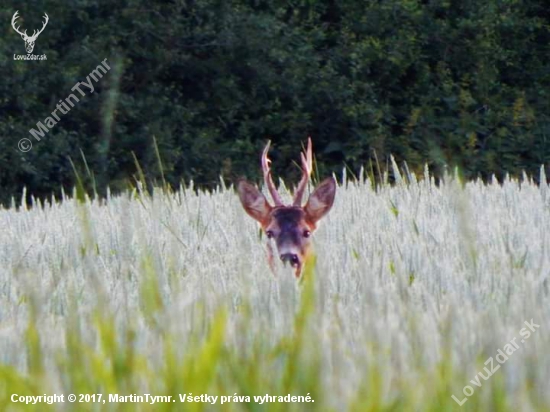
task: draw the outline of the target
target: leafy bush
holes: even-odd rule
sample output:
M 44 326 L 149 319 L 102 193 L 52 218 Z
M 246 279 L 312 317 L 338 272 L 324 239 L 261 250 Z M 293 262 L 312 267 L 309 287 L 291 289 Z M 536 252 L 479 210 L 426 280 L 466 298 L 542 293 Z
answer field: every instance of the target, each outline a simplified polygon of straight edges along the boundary
M 0 13 L 6 23 L 18 8 L 25 28 L 39 26 L 43 10 L 50 15 L 50 23 L 37 42 L 35 53 L 47 53 L 47 62 L 11 61 L 11 54 L 24 52 L 21 38 L 7 26 L 0 47 L 9 58 L 0 64 L 0 85 L 2 118 L 0 124 L 0 200 L 5 202 L 27 185 L 29 192 L 44 196 L 75 184 L 69 157 L 82 166 L 83 154 L 101 194 L 108 183 L 114 189 L 125 188 L 136 172 L 134 153 L 151 181 L 161 178 L 153 143 L 155 136 L 167 181 L 174 185 L 193 179 L 200 187 L 214 187 L 221 175 L 228 181 L 240 175 L 258 177 L 258 153 L 268 137 L 274 140 L 275 171 L 285 177 L 296 177 L 299 169 L 294 166 L 299 146 L 309 134 L 313 137 L 321 173 L 339 170 L 344 162 L 353 172 L 377 160 L 384 164 L 391 153 L 419 171 L 426 162 L 438 171 L 446 164 L 461 166 L 466 176 L 532 172 L 550 161 L 548 104 L 549 76 L 549 12 L 544 1 L 488 1 L 481 2 L 396 0 L 379 2 L 350 1 L 261 2 L 207 0 L 159 3 L 134 0 L 112 4 L 85 0 L 62 5 L 46 0 L 21 3 L 10 0 Z M 28 130 L 51 113 L 56 105 L 106 57 L 113 68 L 97 85 L 94 94 L 85 97 L 27 154 L 17 151 L 18 140 L 31 137 Z

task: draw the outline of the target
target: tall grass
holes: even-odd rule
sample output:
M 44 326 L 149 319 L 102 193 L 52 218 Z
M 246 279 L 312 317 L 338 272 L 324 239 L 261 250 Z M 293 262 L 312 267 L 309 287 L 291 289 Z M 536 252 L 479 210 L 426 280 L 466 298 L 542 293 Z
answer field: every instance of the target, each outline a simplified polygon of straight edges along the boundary
M 437 187 L 427 173 L 420 181 L 412 174 L 400 176 L 395 168 L 396 184 L 374 187 L 367 178 L 339 186 L 335 206 L 315 235 L 315 259 L 308 263 L 303 282 L 295 282 L 290 269 L 280 267 L 275 277 L 269 270 L 256 225 L 243 211 L 232 189 L 221 188 L 213 193 L 196 192 L 191 186 L 174 191 L 158 190 L 151 195 L 139 190 L 99 202 L 83 196 L 0 212 L 0 410 L 156 410 L 223 410 L 478 411 L 549 411 L 550 353 L 549 257 L 550 205 L 547 186 L 509 179 L 501 184 L 461 183 L 449 178 Z M 494 357 L 532 319 L 541 326 L 508 359 L 480 388 L 471 382 L 490 356 Z M 129 394 L 173 395 L 175 402 L 148 405 L 144 403 L 109 403 L 109 394 Z M 12 402 L 11 394 L 26 395 L 65 394 L 65 403 L 27 405 Z M 256 403 L 253 395 L 309 395 L 315 403 Z M 216 404 L 179 402 L 179 394 L 230 396 L 230 402 Z M 68 394 L 101 394 L 106 402 L 68 403 Z M 475 390 L 461 408 L 450 396 L 463 400 L 466 384 Z M 234 395 L 251 398 L 250 402 L 240 402 Z

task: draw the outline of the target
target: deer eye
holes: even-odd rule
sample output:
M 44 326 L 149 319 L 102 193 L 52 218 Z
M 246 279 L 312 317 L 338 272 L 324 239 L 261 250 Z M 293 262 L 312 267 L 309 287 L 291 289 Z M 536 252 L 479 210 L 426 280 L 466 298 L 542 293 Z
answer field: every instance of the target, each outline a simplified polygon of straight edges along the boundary
M 272 230 L 268 230 L 266 231 L 266 235 L 269 239 L 273 238 L 274 234 Z
M 305 238 L 309 238 L 311 234 L 312 233 L 308 230 L 304 230 L 303 235 Z

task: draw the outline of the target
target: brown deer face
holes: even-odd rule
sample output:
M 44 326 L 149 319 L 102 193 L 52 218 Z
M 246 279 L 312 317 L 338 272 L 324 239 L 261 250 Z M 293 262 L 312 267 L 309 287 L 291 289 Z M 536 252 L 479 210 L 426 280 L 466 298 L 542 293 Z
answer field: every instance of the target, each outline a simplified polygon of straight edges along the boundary
M 267 237 L 275 242 L 279 257 L 283 262 L 288 263 L 294 268 L 297 277 L 301 275 L 302 266 L 310 247 L 311 241 L 311 235 L 317 227 L 317 222 L 329 212 L 333 204 L 335 196 L 336 184 L 332 177 L 324 180 L 310 196 L 305 206 L 301 207 L 301 200 L 312 169 L 311 140 L 308 140 L 308 150 L 302 157 L 303 176 L 295 194 L 293 205 L 284 205 L 274 186 L 270 173 L 267 152 L 269 148 L 269 142 L 262 156 L 262 166 L 266 183 L 273 198 L 275 206 L 271 206 L 263 194 L 254 186 L 245 180 L 240 180 L 237 188 L 241 202 L 246 212 L 253 218 L 259 222 Z M 272 256 L 270 256 L 270 263 L 272 263 Z

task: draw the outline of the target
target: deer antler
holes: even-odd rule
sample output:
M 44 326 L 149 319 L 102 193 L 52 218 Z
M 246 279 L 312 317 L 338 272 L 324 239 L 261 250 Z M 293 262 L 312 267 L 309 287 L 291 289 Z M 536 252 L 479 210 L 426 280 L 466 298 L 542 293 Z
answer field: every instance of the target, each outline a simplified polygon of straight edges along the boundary
M 19 27 L 16 27 L 16 21 L 20 16 L 18 15 L 18 11 L 16 11 L 13 16 L 12 19 L 12 26 L 15 31 L 19 34 L 26 39 L 31 40 L 35 40 L 38 36 L 45 28 L 49 21 L 49 18 L 46 12 L 44 15 L 45 21 L 44 20 L 43 25 L 42 27 L 39 31 L 35 30 L 33 30 L 33 35 L 28 37 L 26 29 L 24 32 L 19 31 Z
M 13 28 L 16 32 L 22 36 L 28 37 L 26 33 L 26 29 L 24 32 L 22 32 L 18 29 L 20 28 L 15 26 L 16 21 L 19 17 L 18 15 L 18 11 L 16 11 L 13 16 L 12 18 L 12 22 L 11 23 Z
M 262 170 L 263 172 L 265 184 L 266 184 L 274 202 L 276 206 L 283 206 L 283 203 L 278 192 L 277 191 L 273 182 L 270 169 L 271 160 L 267 157 L 271 142 L 269 140 L 266 146 L 263 151 L 261 159 Z
M 34 34 L 30 37 L 33 39 L 36 39 L 40 33 L 44 30 L 49 21 L 49 18 L 46 12 L 44 16 L 45 20 L 42 27 L 39 31 L 34 30 L 33 33 Z
M 301 206 L 302 200 L 303 195 L 311 174 L 312 172 L 312 144 L 311 137 L 308 137 L 307 149 L 305 153 L 301 153 L 302 172 L 303 172 L 301 181 L 300 181 L 294 197 L 293 206 Z

